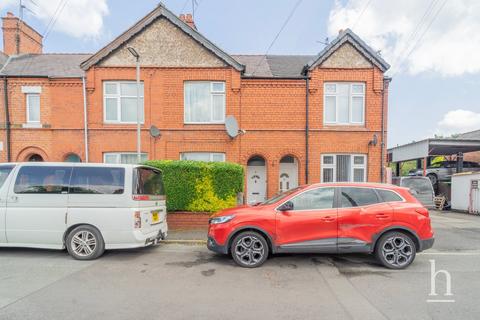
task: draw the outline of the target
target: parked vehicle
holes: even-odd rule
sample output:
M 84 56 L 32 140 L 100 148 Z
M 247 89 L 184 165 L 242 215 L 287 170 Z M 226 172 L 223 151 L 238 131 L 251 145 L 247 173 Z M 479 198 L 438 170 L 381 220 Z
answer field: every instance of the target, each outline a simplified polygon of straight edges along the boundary
M 433 186 L 430 179 L 426 177 L 421 176 L 404 176 L 400 177 L 392 177 L 392 183 L 399 186 L 409 188 L 412 192 L 412 193 L 426 208 L 431 209 L 435 207 L 434 201 L 435 193 Z
M 362 183 L 336 183 L 332 184 L 317 184 L 299 187 L 280 194 L 257 206 L 244 206 L 221 211 L 213 216 L 210 220 L 207 245 L 210 250 L 224 254 L 230 253 L 238 265 L 250 268 L 262 265 L 270 253 L 347 253 L 356 252 L 373 253 L 384 266 L 394 269 L 402 269 L 413 263 L 416 253 L 432 247 L 434 240 L 428 210 L 410 193 L 408 189 L 391 185 Z
M 0 246 L 9 247 L 24 247 L 58 249 L 66 249 L 73 258 L 81 260 L 95 259 L 102 255 L 105 249 L 116 249 L 141 247 L 156 243 L 167 236 L 165 196 L 161 172 L 155 168 L 139 165 L 131 165 L 64 163 L 11 163 L 0 165 Z
M 456 161 L 440 161 L 434 163 L 427 167 L 425 174 L 425 176 L 429 178 L 434 186 L 440 181 L 450 181 L 452 175 L 457 173 Z M 463 164 L 464 171 L 480 171 L 480 164 L 474 162 L 464 161 Z M 410 176 L 423 176 L 423 169 L 412 169 L 409 173 Z

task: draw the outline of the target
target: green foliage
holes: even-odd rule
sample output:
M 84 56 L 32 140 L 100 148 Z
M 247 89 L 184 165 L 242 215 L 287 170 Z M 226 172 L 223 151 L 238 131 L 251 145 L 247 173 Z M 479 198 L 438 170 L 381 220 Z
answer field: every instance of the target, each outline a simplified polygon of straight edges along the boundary
M 242 192 L 244 187 L 244 172 L 243 167 L 237 164 L 222 162 L 179 161 L 165 160 L 154 160 L 144 163 L 162 170 L 167 199 L 167 211 L 174 211 L 213 212 L 222 209 L 236 205 L 236 196 L 238 192 Z
M 417 164 L 416 160 L 409 160 L 411 161 L 406 161 L 401 163 L 400 170 L 400 176 L 406 176 L 408 175 L 410 170 L 412 170 L 416 168 Z M 431 160 L 431 164 L 441 161 L 445 161 L 445 157 L 441 156 L 437 156 L 439 157 L 436 157 Z M 391 162 L 390 167 L 393 170 L 395 170 L 395 164 Z

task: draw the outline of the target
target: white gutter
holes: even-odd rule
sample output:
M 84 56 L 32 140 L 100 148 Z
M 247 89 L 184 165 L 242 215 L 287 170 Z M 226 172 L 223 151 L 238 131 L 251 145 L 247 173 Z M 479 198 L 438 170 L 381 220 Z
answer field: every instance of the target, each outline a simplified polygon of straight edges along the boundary
M 88 163 L 89 161 L 89 157 L 88 136 L 88 127 L 87 106 L 87 102 L 86 89 L 85 76 L 82 76 L 82 80 L 83 98 L 84 118 L 84 135 L 85 155 L 85 162 Z

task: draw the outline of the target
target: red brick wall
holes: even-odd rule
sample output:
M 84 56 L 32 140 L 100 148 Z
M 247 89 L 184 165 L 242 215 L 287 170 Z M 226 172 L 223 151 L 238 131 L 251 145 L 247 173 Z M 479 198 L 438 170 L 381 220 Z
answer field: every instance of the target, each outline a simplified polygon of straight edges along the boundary
M 11 14 L 7 12 L 7 16 L 2 18 L 3 42 L 3 52 L 8 55 L 22 54 L 27 53 L 42 53 L 42 36 L 27 24 Z M 19 31 L 19 52 L 17 52 L 16 36 L 17 32 L 17 26 Z
M 200 229 L 204 229 L 208 228 L 208 221 L 211 216 L 207 213 L 200 213 L 178 212 L 171 212 L 173 213 L 168 213 L 167 218 L 167 223 L 170 230 L 187 230 Z

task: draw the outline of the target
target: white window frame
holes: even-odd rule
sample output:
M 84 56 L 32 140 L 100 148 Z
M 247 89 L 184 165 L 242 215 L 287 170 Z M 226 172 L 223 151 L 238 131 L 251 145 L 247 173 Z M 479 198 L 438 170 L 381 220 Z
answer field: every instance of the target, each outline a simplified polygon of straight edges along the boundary
M 41 107 L 40 94 L 38 93 L 27 93 L 25 94 L 26 104 L 26 123 L 29 124 L 40 124 L 41 122 Z M 39 106 L 38 104 L 39 112 L 39 119 L 37 120 L 30 120 L 30 108 L 29 97 L 32 96 L 37 96 L 39 100 Z
M 354 169 L 364 169 L 364 175 L 362 182 L 366 182 L 367 178 L 367 166 L 368 168 L 367 155 L 365 154 L 353 154 L 341 153 L 337 154 L 321 154 L 321 182 L 324 183 L 324 174 L 323 169 L 327 168 L 328 169 L 333 169 L 333 182 L 337 182 L 336 172 L 337 170 L 337 155 L 350 155 L 350 165 L 349 182 L 353 182 L 354 174 Z M 333 164 L 324 164 L 324 158 L 329 156 L 333 157 Z M 363 157 L 363 164 L 354 164 L 354 160 L 356 156 Z
M 225 124 L 226 104 L 226 81 L 185 81 L 184 84 L 184 124 Z M 187 114 L 186 97 L 187 91 L 186 89 L 187 85 L 192 83 L 210 83 L 210 121 L 204 121 L 206 122 L 198 121 L 187 121 Z M 223 96 L 224 100 L 224 104 L 223 108 L 222 119 L 220 120 L 213 120 L 213 96 Z M 223 84 L 224 91 L 214 91 L 214 85 L 219 83 Z
M 116 161 L 115 163 L 109 162 L 108 163 L 108 164 L 122 164 L 121 160 L 121 156 L 124 155 L 135 155 L 138 153 L 134 152 L 104 152 L 103 155 L 103 163 L 107 163 L 106 161 L 106 158 L 109 156 L 115 156 L 117 160 Z M 141 154 L 142 156 L 146 156 L 147 161 L 148 159 L 148 154 L 143 152 Z
M 192 151 L 194 152 L 181 152 L 180 155 L 180 160 L 185 160 L 183 158 L 185 154 L 209 154 L 209 161 L 212 162 L 225 162 L 225 153 L 219 152 L 198 152 Z M 222 155 L 222 161 L 213 161 L 213 156 L 216 155 Z
M 366 106 L 365 103 L 365 91 L 366 87 L 364 82 L 325 82 L 324 85 L 323 113 L 324 124 L 329 125 L 364 125 L 365 123 Z M 349 122 L 338 122 L 339 114 L 337 104 L 339 94 L 337 90 L 337 85 L 342 85 L 349 84 L 349 94 L 348 92 L 349 99 L 349 105 L 348 107 L 349 111 Z M 360 122 L 352 121 L 352 112 L 353 98 L 356 97 L 363 97 L 363 108 L 362 117 L 363 121 Z M 326 103 L 327 97 L 335 97 L 335 121 L 326 121 Z M 363 88 L 362 93 L 353 93 L 352 89 L 353 85 L 361 85 Z M 326 89 L 327 85 L 335 85 L 335 93 L 327 93 Z
M 135 84 L 136 86 L 136 81 L 103 81 L 103 119 L 104 123 L 111 124 L 137 124 L 137 121 L 121 121 L 121 98 L 137 98 L 137 95 L 129 96 L 131 95 L 122 95 L 120 90 L 121 90 L 120 86 L 123 82 L 123 84 Z M 107 120 L 106 104 L 107 98 L 113 98 L 117 99 L 117 120 Z M 116 84 L 117 88 L 117 94 L 106 94 L 106 84 Z M 143 120 L 139 122 L 144 125 L 145 117 L 145 106 L 144 108 L 145 103 L 144 92 L 140 92 L 140 98 L 143 98 L 143 106 L 141 106 L 143 109 Z M 145 86 L 144 85 L 143 81 L 141 81 L 141 85 Z

